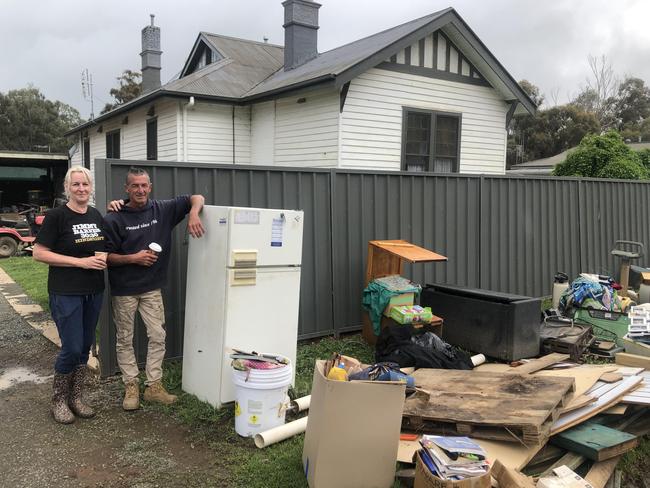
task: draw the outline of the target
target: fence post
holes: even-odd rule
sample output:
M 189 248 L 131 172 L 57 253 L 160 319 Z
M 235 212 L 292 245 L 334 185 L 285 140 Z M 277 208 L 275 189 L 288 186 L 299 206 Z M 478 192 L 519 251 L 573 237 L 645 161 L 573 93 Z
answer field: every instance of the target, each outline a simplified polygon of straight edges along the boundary
M 105 283 L 104 300 L 98 321 L 99 333 L 99 351 L 98 358 L 100 365 L 100 373 L 101 377 L 113 376 L 116 366 L 115 343 L 114 334 L 110 327 L 110 297 L 107 273 L 106 272 L 104 277 Z M 94 163 L 95 183 L 95 206 L 102 214 L 106 213 L 108 194 L 111 182 L 111 162 L 104 159 L 96 159 Z

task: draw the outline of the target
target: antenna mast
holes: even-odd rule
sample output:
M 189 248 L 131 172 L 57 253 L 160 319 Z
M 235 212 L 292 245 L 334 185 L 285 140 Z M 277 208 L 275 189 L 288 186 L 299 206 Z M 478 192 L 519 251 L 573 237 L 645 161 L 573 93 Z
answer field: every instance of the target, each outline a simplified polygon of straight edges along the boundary
M 86 101 L 90 101 L 91 107 L 90 116 L 90 120 L 94 120 L 94 111 L 93 82 L 92 75 L 86 67 L 81 74 L 81 80 L 82 90 L 83 96 Z

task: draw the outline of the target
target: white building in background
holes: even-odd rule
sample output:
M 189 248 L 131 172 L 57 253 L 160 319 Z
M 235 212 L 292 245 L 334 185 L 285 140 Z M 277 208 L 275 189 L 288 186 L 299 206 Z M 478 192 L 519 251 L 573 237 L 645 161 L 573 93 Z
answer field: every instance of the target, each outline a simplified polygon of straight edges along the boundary
M 288 0 L 283 3 L 285 10 L 285 46 L 281 46 L 200 32 L 178 78 L 160 86 L 160 29 L 152 24 L 142 30 L 143 95 L 69 132 L 76 140 L 72 164 L 93 168 L 94 158 L 109 158 L 273 166 L 505 174 L 506 165 L 506 126 L 513 114 L 534 112 L 535 105 L 452 7 L 323 53 L 317 53 L 318 4 L 309 0 Z

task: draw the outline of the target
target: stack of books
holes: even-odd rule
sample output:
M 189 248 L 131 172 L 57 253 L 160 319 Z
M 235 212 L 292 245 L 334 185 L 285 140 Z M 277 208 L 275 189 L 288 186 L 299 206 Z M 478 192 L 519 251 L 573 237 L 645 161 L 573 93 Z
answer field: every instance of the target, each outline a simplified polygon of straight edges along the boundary
M 489 471 L 489 464 L 486 459 L 486 453 L 479 445 L 468 437 L 423 435 L 420 441 L 423 448 L 420 452 L 422 460 L 429 470 L 435 475 L 442 479 L 449 480 L 459 480 L 483 475 Z

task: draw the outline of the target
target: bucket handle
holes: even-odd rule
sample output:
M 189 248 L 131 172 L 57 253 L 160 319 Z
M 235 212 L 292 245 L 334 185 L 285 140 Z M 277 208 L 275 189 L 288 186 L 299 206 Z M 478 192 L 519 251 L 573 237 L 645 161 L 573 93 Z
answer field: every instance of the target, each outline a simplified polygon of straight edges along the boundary
M 277 413 L 278 418 L 282 417 L 286 413 L 289 408 L 291 402 L 290 401 L 282 402 L 280 403 L 278 409 L 278 415 Z

